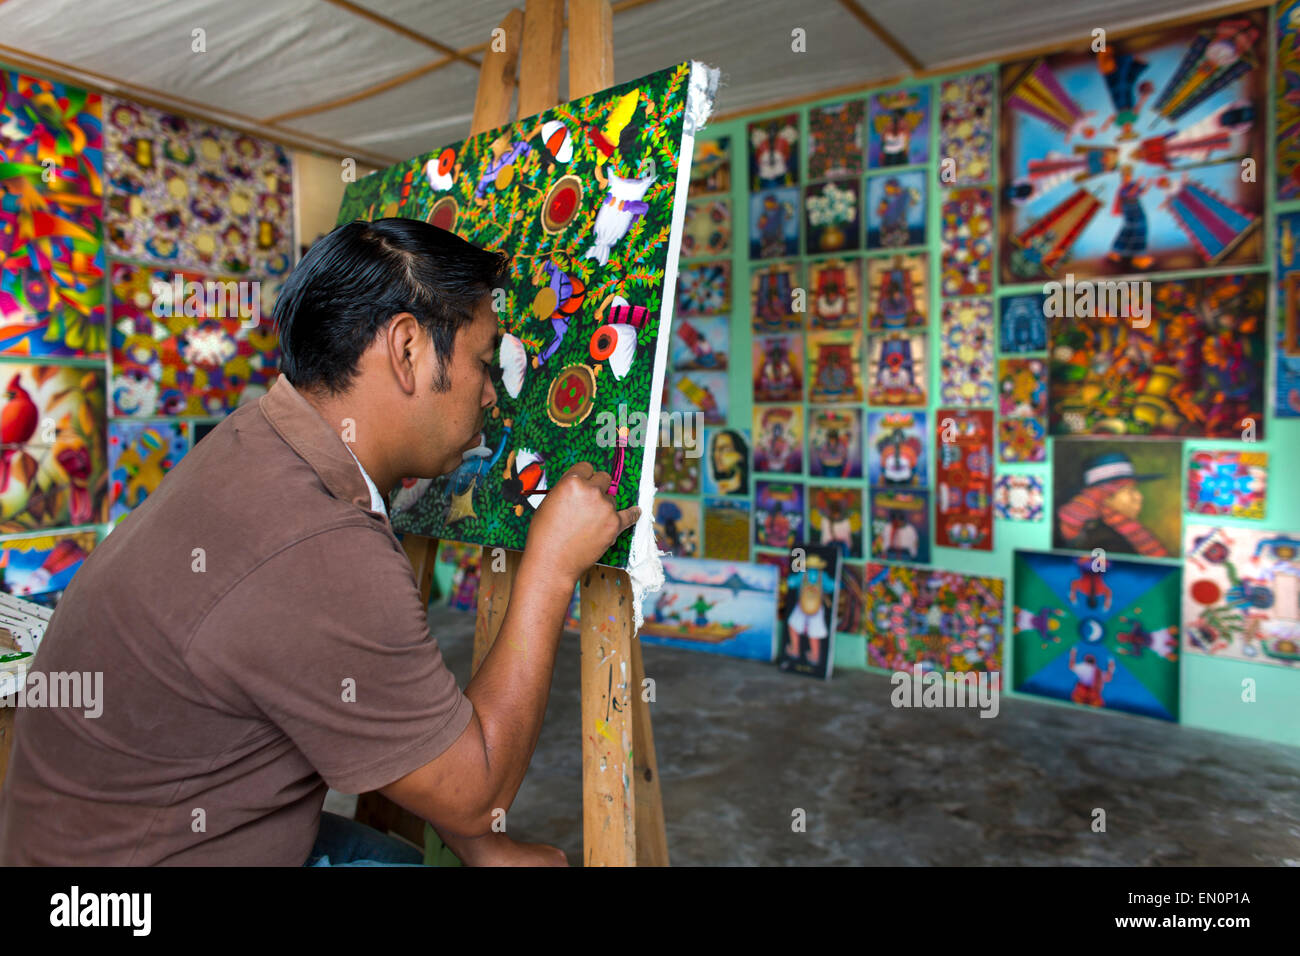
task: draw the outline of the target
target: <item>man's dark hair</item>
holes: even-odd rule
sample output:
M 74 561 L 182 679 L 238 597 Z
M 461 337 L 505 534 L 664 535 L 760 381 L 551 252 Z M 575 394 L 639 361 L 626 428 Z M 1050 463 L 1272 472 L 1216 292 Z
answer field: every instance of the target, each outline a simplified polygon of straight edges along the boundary
M 281 371 L 296 388 L 337 394 L 349 389 L 361 356 L 394 315 L 409 311 L 430 334 L 443 369 L 433 389 L 444 392 L 450 387 L 449 368 L 457 331 L 473 320 L 476 305 L 505 281 L 509 261 L 501 254 L 483 250 L 436 226 L 414 219 L 389 218 L 368 222 L 358 220 L 338 227 L 311 247 L 286 281 L 272 310 L 280 339 Z

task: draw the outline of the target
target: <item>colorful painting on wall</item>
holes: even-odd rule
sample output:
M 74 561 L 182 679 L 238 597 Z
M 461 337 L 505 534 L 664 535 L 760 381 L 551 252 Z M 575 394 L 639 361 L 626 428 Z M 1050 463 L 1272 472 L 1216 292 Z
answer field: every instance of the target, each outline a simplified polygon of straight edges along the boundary
M 96 544 L 97 534 L 93 530 L 31 537 L 13 538 L 0 543 L 0 592 L 23 598 L 35 597 L 63 591 Z
M 1098 571 L 1095 558 L 1016 551 L 1014 570 L 1014 689 L 1019 692 L 1069 701 L 1079 705 L 1122 711 L 1172 721 L 1177 720 L 1179 695 L 1178 633 L 1180 576 L 1178 567 L 1129 561 L 1109 561 Z
M 845 402 L 862 402 L 863 389 L 859 371 L 861 366 L 862 340 L 859 331 L 810 332 L 807 336 L 808 360 L 808 402 L 816 404 L 831 404 Z
M 1198 515 L 1221 516 L 1262 520 L 1265 516 L 1265 504 L 1267 485 L 1268 454 L 1263 452 L 1219 451 L 1200 450 L 1192 453 L 1189 460 L 1187 490 L 1187 511 Z
M 929 159 L 930 119 L 930 86 L 916 86 L 877 94 L 869 98 L 869 136 L 868 161 L 871 168 L 877 168 L 926 164 Z
M 860 278 L 861 264 L 859 260 L 825 259 L 811 262 L 809 268 L 811 306 L 808 312 L 808 328 L 814 330 L 857 329 L 861 320 Z
M 995 391 L 995 373 L 992 304 L 988 299 L 951 299 L 944 301 L 941 322 L 940 357 L 940 398 L 945 404 L 969 407 L 993 406 Z
M 767 564 L 751 564 L 717 560 L 688 560 L 669 558 L 663 561 L 666 582 L 661 590 L 648 594 L 645 599 L 645 622 L 638 636 L 647 643 L 683 648 L 761 661 L 773 661 L 778 594 L 779 569 Z
M 654 507 L 654 520 L 656 544 L 660 551 L 667 551 L 677 557 L 695 557 L 699 556 L 701 522 L 700 499 L 694 498 L 656 496 Z
M 39 365 L 6 364 L 0 371 L 6 381 L 3 417 L 3 448 L 0 452 L 0 534 L 54 527 L 105 522 L 107 467 L 104 373 L 100 370 Z
M 730 253 L 732 246 L 732 217 L 730 199 L 703 199 L 688 202 L 685 213 L 681 244 L 681 255 L 685 257 L 718 256 Z
M 751 259 L 764 259 L 798 255 L 800 217 L 799 191 L 797 187 L 768 189 L 750 195 L 749 238 Z
M 103 296 L 104 256 L 101 240 L 103 178 L 101 97 L 65 84 L 0 70 L 0 353 L 32 357 L 99 357 L 105 354 L 107 342 Z
M 656 347 L 669 331 L 681 234 L 674 230 L 675 195 L 687 191 L 694 133 L 686 118 L 708 112 L 700 65 L 684 63 L 481 134 L 398 165 L 400 177 L 377 172 L 381 182 L 402 183 L 379 199 L 398 215 L 438 222 L 480 247 L 511 254 L 500 317 L 498 416 L 489 416 L 480 443 L 451 475 L 429 483 L 408 508 L 394 509 L 393 527 L 400 531 L 515 549 L 522 549 L 539 494 L 577 462 L 585 460 L 617 477 L 614 498 L 621 509 L 642 502 L 649 513 L 652 477 L 643 446 L 625 442 L 607 448 L 602 422 L 622 405 L 657 416 L 668 349 Z M 706 421 L 725 421 L 728 389 L 724 371 L 674 372 L 667 390 L 671 412 L 702 412 Z M 626 568 L 633 535 L 624 535 L 601 557 L 601 564 Z M 349 194 L 365 180 L 348 185 L 341 216 L 350 212 Z
M 809 112 L 809 130 L 808 163 L 809 179 L 815 181 L 824 179 L 851 178 L 861 175 L 863 168 L 863 103 L 860 99 L 813 108 Z
M 939 153 L 941 182 L 959 186 L 983 183 L 992 179 L 993 147 L 993 79 L 990 73 L 975 73 L 943 81 L 940 94 Z
M 1000 301 L 1000 326 L 999 349 L 1005 353 L 1042 352 L 1047 349 L 1047 320 L 1045 312 L 1046 295 L 1040 292 L 1002 297 Z
M 1064 549 L 1157 557 L 1178 556 L 1181 542 L 1181 484 L 1182 464 L 1181 443 L 1172 441 L 1104 441 L 1056 440 L 1053 457 L 1053 492 L 1054 498 L 1053 547 Z
M 180 461 L 189 449 L 188 429 L 183 422 L 144 422 L 110 421 L 108 425 L 109 520 L 117 524 L 157 488 L 165 474 Z
M 1042 521 L 1044 509 L 1044 490 L 1042 481 L 1038 476 L 1015 474 L 1011 475 L 1003 474 L 995 477 L 993 502 L 996 517 L 1002 520 L 1032 522 Z
M 749 145 L 750 191 L 755 192 L 773 187 L 792 186 L 799 181 L 798 129 L 799 125 L 799 114 L 788 114 L 750 123 L 747 128 Z
M 861 227 L 859 187 L 855 179 L 814 184 L 805 187 L 804 203 L 806 244 L 807 254 L 834 253 L 855 251 L 861 248 Z
M 1300 533 L 1246 530 L 1241 528 L 1191 524 L 1186 527 L 1186 565 L 1182 603 L 1185 651 L 1208 656 L 1289 667 L 1300 667 Z
M 928 444 L 927 413 L 923 411 L 870 411 L 868 415 L 868 431 L 867 462 L 868 482 L 871 487 L 928 487 Z
M 693 318 L 718 315 L 728 315 L 731 311 L 731 260 L 715 261 L 682 266 L 678 274 L 677 303 L 676 318 Z
M 926 216 L 928 185 L 925 171 L 884 172 L 868 176 L 866 180 L 866 249 L 883 249 L 922 245 L 926 237 Z
M 923 406 L 927 404 L 928 380 L 927 335 L 923 332 L 892 332 L 868 335 L 868 369 L 867 400 L 869 405 L 904 406 Z
M 280 145 L 229 129 L 111 97 L 105 99 L 106 240 L 113 255 L 212 272 L 238 275 L 279 276 L 287 273 L 293 262 L 293 215 L 292 168 L 288 152 Z
M 1279 289 L 1278 316 L 1278 338 L 1276 346 L 1276 386 L 1273 412 L 1279 417 L 1300 417 L 1300 256 L 1296 253 L 1300 245 L 1300 211 L 1277 215 L 1278 243 L 1277 275 Z
M 789 557 L 783 560 L 781 571 L 778 648 L 778 666 L 781 670 L 822 679 L 830 679 L 834 661 L 833 647 L 841 558 L 836 549 L 801 542 Z
M 728 365 L 730 320 L 726 315 L 703 318 L 679 319 L 674 323 L 670 351 L 670 367 L 677 370 L 690 371 L 726 370 Z
M 810 531 L 819 545 L 836 548 L 843 558 L 863 558 L 863 510 L 861 489 L 815 485 L 807 487 Z
M 723 495 L 748 497 L 750 493 L 750 430 L 731 428 L 706 428 L 705 432 L 707 452 L 707 458 L 704 471 L 704 493 L 712 495 Z
M 734 498 L 719 498 L 707 497 L 703 500 L 704 518 L 704 540 L 703 557 L 736 561 L 748 561 L 750 556 L 750 506 L 748 501 Z
M 872 331 L 881 330 L 889 331 L 914 327 L 927 327 L 929 320 L 929 254 L 922 252 L 867 259 L 867 279 L 868 291 L 867 328 Z
M 695 143 L 688 194 L 689 199 L 704 195 L 729 194 L 731 189 L 730 137 L 721 137 L 714 140 L 697 139 Z
M 788 405 L 766 406 L 757 405 L 753 407 L 754 469 L 759 472 L 767 472 L 801 474 L 803 470 L 802 453 L 803 445 L 803 405 Z
M 972 672 L 1001 673 L 1003 657 L 1003 624 L 1005 609 L 1005 585 L 1004 580 L 933 569 L 868 563 L 865 570 L 864 615 L 869 664 L 895 672 L 948 674 Z
M 993 550 L 992 490 L 993 474 L 993 415 L 991 411 L 941 408 L 935 412 L 936 448 L 936 515 L 935 542 L 944 546 L 977 550 Z
M 692 495 L 699 494 L 701 489 L 701 475 L 699 450 L 692 442 L 692 446 L 675 444 L 667 447 L 661 446 L 656 451 L 654 467 L 655 484 L 658 491 L 671 493 Z
M 969 187 L 949 190 L 944 194 L 941 210 L 941 291 L 944 296 L 988 295 L 992 290 L 993 266 L 993 198 L 991 189 Z
M 760 546 L 789 549 L 802 537 L 804 529 L 804 489 L 802 484 L 758 480 L 755 484 L 755 543 Z
M 269 306 L 274 286 L 257 282 L 244 283 L 202 275 L 114 262 L 111 267 L 113 322 L 112 349 L 112 398 L 114 414 L 125 416 L 222 416 L 265 393 L 277 374 L 280 349 Z
M 1106 308 L 1085 322 L 1064 313 L 1051 320 L 1050 398 L 1050 434 L 1223 438 L 1241 439 L 1252 430 L 1256 439 L 1264 436 L 1264 393 L 1267 314 L 1267 274 L 1247 274 L 1151 282 L 1150 301 L 1142 308 Z
M 1300 199 L 1300 0 L 1294 0 L 1290 3 L 1280 3 L 1277 8 L 1276 95 L 1276 118 L 1277 200 L 1282 201 Z
M 871 556 L 878 559 L 926 564 L 930 562 L 930 545 L 929 494 L 928 490 L 910 489 L 905 491 L 873 487 L 870 492 L 871 526 L 872 541 Z
M 860 563 L 846 563 L 841 564 L 839 596 L 836 609 L 835 628 L 837 634 L 854 635 L 862 635 L 864 628 L 864 576 L 865 566 Z
M 1004 358 L 999 360 L 999 458 L 1001 462 L 1018 463 L 1046 462 L 1047 364 L 1044 358 Z
M 751 344 L 753 376 L 753 401 L 758 402 L 786 402 L 803 400 L 803 370 L 804 366 L 803 335 L 794 334 L 754 336 Z
M 1005 66 L 1002 72 L 1002 181 L 1005 185 L 1001 214 L 1003 280 L 1011 284 L 1071 274 L 1081 277 L 1258 263 L 1262 258 L 1265 169 L 1243 176 L 1242 158 L 1265 162 L 1268 13 L 1261 9 L 1109 42 L 1102 51 L 1061 53 Z
M 452 542 L 442 542 L 439 551 L 439 562 L 451 565 L 453 569 L 447 593 L 446 606 L 457 611 L 474 613 L 477 609 L 483 550 L 481 546 Z
M 809 474 L 820 477 L 857 478 L 862 477 L 862 411 L 855 407 L 823 407 L 808 409 L 808 430 Z
M 769 263 L 753 269 L 751 273 L 750 288 L 752 329 L 756 333 L 765 333 L 798 331 L 802 329 L 803 319 L 801 312 L 795 310 L 795 290 L 801 288 L 801 265 L 798 261 Z

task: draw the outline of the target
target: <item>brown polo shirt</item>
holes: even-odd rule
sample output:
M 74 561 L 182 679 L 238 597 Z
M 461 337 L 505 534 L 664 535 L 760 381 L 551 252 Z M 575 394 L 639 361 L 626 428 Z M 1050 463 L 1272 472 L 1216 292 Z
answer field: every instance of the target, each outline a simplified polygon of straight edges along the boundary
M 389 784 L 440 755 L 464 730 L 473 714 L 430 635 L 413 571 L 385 516 L 374 511 L 360 468 L 340 438 L 283 376 L 262 399 L 233 413 L 189 452 L 151 495 L 91 553 L 59 603 L 32 669 L 47 672 L 103 672 L 102 715 L 88 718 L 84 708 L 23 708 L 16 713 L 15 750 L 0 801 L 0 864 L 106 865 L 189 864 L 303 864 L 313 845 L 327 785 L 355 794 Z

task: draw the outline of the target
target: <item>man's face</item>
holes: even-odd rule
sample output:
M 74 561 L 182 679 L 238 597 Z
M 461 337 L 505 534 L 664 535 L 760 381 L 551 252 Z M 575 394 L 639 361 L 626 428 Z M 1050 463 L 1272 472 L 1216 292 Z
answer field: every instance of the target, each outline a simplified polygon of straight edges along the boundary
M 418 370 L 422 400 L 417 404 L 419 433 L 423 438 L 419 460 L 419 477 L 435 477 L 450 473 L 460 466 L 464 453 L 479 444 L 488 409 L 496 403 L 498 397 L 490 374 L 495 363 L 498 337 L 497 318 L 485 297 L 476 310 L 474 320 L 461 328 L 455 338 L 453 351 L 446 369 L 451 387 L 445 392 L 434 391 L 434 385 L 440 370 L 431 343 L 428 350 L 429 364 Z

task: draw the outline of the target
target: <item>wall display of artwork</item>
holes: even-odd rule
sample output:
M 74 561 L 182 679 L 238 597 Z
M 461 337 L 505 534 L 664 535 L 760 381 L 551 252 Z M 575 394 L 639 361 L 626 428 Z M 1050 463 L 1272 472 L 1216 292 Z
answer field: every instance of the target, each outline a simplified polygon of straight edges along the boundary
M 730 320 L 726 315 L 702 318 L 679 318 L 673 323 L 669 362 L 671 368 L 684 371 L 725 371 L 728 366 Z
M 1013 463 L 1046 461 L 1047 365 L 1045 358 L 1004 358 L 999 360 L 999 461 Z
M 941 236 L 942 250 L 940 287 L 943 296 L 964 296 L 987 295 L 992 292 L 993 272 L 993 194 L 989 188 L 966 187 L 949 190 L 943 194 L 941 209 Z
M 766 189 L 750 195 L 749 234 L 750 259 L 776 258 L 797 255 L 799 251 L 800 199 L 798 186 Z
M 683 648 L 760 661 L 773 661 L 778 595 L 779 569 L 767 564 L 751 564 L 720 560 L 666 558 L 663 562 L 666 583 L 661 590 L 648 594 L 645 601 L 645 621 L 637 636 L 647 643 Z
M 1003 520 L 1035 522 L 1042 520 L 1044 509 L 1044 490 L 1041 478 L 1031 475 L 1008 475 L 1004 474 L 995 476 L 993 501 L 996 518 Z
M 836 612 L 836 634 L 861 635 L 864 630 L 864 611 L 865 607 L 864 586 L 865 564 L 846 562 L 841 565 L 840 578 L 840 588 Z
M 1052 319 L 1049 404 L 1051 434 L 1174 436 L 1241 439 L 1252 426 L 1256 438 L 1264 437 L 1264 394 L 1268 275 L 1259 273 L 1151 282 L 1149 315 L 1129 307 L 1128 314 L 1110 314 L 1108 309 L 1084 322 L 1066 314 Z
M 859 331 L 810 332 L 807 336 L 808 386 L 808 402 L 816 404 L 830 404 L 848 402 L 861 402 L 863 398 L 863 387 L 860 375 L 862 351 L 862 337 Z
M 1277 8 L 1276 91 L 1276 132 L 1277 198 L 1282 201 L 1300 199 L 1300 0 L 1280 3 Z
M 750 123 L 747 128 L 749 151 L 750 192 L 755 192 L 774 187 L 795 185 L 799 179 L 798 131 L 799 125 L 799 114 L 788 114 Z
M 522 548 L 539 494 L 580 460 L 617 476 L 614 498 L 620 509 L 640 503 L 650 510 L 651 469 L 642 444 L 604 442 L 602 421 L 621 406 L 655 412 L 666 371 L 668 324 L 675 301 L 675 265 L 682 235 L 673 229 L 676 193 L 687 193 L 693 139 L 684 122 L 692 109 L 706 107 L 691 81 L 693 64 L 683 64 L 607 89 L 399 164 L 402 176 L 379 181 L 411 184 L 379 197 L 400 215 L 442 223 L 475 245 L 512 254 L 500 310 L 498 417 L 488 416 L 482 444 L 450 475 L 433 481 L 411 506 L 393 512 L 393 527 L 400 531 L 516 549 Z M 667 389 L 670 411 L 703 413 L 705 422 L 725 422 L 728 373 L 716 371 L 673 372 Z M 633 534 L 620 536 L 599 563 L 626 568 Z M 349 211 L 348 193 L 361 182 L 348 185 L 342 216 Z
M 993 147 L 993 76 L 988 73 L 973 73 L 947 80 L 941 84 L 939 114 L 939 158 L 942 181 L 958 186 L 983 183 L 992 179 Z M 945 176 L 944 164 L 951 160 L 951 172 Z
M 1064 275 L 1095 276 L 1259 263 L 1263 249 L 1264 184 L 1272 177 L 1261 167 L 1256 176 L 1242 176 L 1242 158 L 1266 162 L 1267 12 L 1260 9 L 1109 42 L 1103 52 L 1063 52 L 1002 68 L 1002 182 L 1006 185 L 1001 212 L 1003 281 L 1024 282 Z
M 1182 511 L 1181 479 L 1182 469 L 1181 443 L 1172 441 L 1141 441 L 1057 440 L 1053 447 L 1053 547 L 1091 552 L 1101 547 L 1107 554 L 1135 554 L 1147 557 L 1171 557 L 1180 554 Z
M 481 578 L 481 565 L 483 550 L 481 546 L 456 542 L 442 542 L 439 551 L 439 561 L 453 567 L 446 598 L 446 606 L 457 611 L 473 613 L 477 610 L 478 591 Z
M 798 333 L 791 334 L 754 336 L 752 341 L 753 397 L 754 402 L 781 402 L 800 401 L 803 396 L 804 348 L 803 336 Z
M 923 332 L 890 332 L 868 335 L 867 400 L 870 405 L 903 406 L 925 406 L 928 399 L 928 367 L 927 335 Z
M 1108 559 L 1104 571 L 1096 570 L 1095 558 L 1016 551 L 1014 575 L 1014 689 L 1018 692 L 1054 698 L 1085 706 L 1116 710 L 1173 721 L 1179 713 L 1178 639 L 1180 572 L 1176 566 Z
M 755 482 L 754 521 L 755 543 L 760 546 L 789 549 L 804 535 L 804 485 L 796 483 L 759 480 Z
M 222 416 L 266 393 L 277 373 L 279 350 L 270 307 L 274 291 L 271 283 L 245 282 L 193 273 L 114 262 L 112 266 L 112 403 L 115 416 Z
M 877 94 L 869 98 L 869 136 L 868 159 L 870 167 L 877 168 L 926 164 L 929 160 L 930 120 L 930 86 L 911 87 Z
M 681 244 L 682 257 L 717 256 L 728 254 L 732 246 L 732 216 L 730 199 L 702 199 L 688 202 L 686 207 Z
M 1186 510 L 1197 515 L 1222 516 L 1261 520 L 1265 517 L 1267 481 L 1268 453 L 1258 452 L 1197 450 L 1189 456 Z
M 101 98 L 83 89 L 18 73 L 0 70 L 0 255 L 0 354 L 33 357 L 101 357 L 106 349 L 103 285 L 105 262 L 101 239 L 103 181 Z
M 993 406 L 995 391 L 994 332 L 991 301 L 983 299 L 952 299 L 943 301 L 940 343 L 940 399 L 944 404 L 968 407 Z
M 868 413 L 867 469 L 869 486 L 874 487 L 907 488 L 928 486 L 928 444 L 927 411 L 873 411 Z
M 760 333 L 797 331 L 803 328 L 803 317 L 801 312 L 795 311 L 795 290 L 802 287 L 802 267 L 798 261 L 768 263 L 752 269 L 750 283 L 750 310 L 753 332 Z
M 819 477 L 862 478 L 863 449 L 862 444 L 862 411 L 855 407 L 820 407 L 808 409 L 808 474 Z
M 692 495 L 701 493 L 701 459 L 698 448 L 673 445 L 666 447 L 661 446 L 657 449 L 654 467 L 654 477 L 657 490 L 663 492 Z
M 1276 381 L 1274 412 L 1278 417 L 1300 417 L 1300 254 L 1296 253 L 1300 245 L 1300 211 L 1277 215 L 1277 227 L 1278 333 L 1275 345 L 1276 357 L 1275 371 Z
M 863 103 L 860 99 L 813 108 L 809 112 L 808 172 L 810 180 L 815 180 L 858 177 L 863 171 Z
M 744 562 L 750 559 L 751 511 L 749 501 L 731 497 L 705 497 L 703 501 L 704 523 L 704 538 L 703 557 Z
M 922 252 L 867 259 L 867 285 L 868 291 L 867 328 L 872 331 L 881 330 L 889 331 L 914 327 L 926 328 L 929 323 L 929 254 Z
M 805 187 L 803 204 L 805 219 L 806 252 L 810 254 L 850 252 L 861 248 L 860 190 L 856 179 L 813 184 Z
M 834 664 L 833 642 L 836 629 L 836 616 L 841 558 L 836 549 L 801 542 L 792 554 L 782 561 L 778 623 L 778 666 L 781 670 L 829 680 Z
M 807 490 L 810 534 L 819 545 L 837 548 L 843 558 L 863 558 L 863 491 L 859 488 L 810 485 Z
M 107 434 L 109 478 L 109 520 L 116 524 L 158 487 L 166 473 L 177 464 L 190 447 L 188 430 L 183 422 L 147 422 L 109 421 Z
M 63 591 L 96 544 L 96 531 L 75 532 L 15 538 L 0 542 L 0 592 L 23 598 L 34 598 Z
M 0 372 L 4 376 L 3 447 L 0 451 L 0 534 L 47 528 L 104 522 L 107 485 L 107 464 L 104 375 L 102 370 L 41 365 L 5 364 Z
M 749 497 L 750 491 L 750 429 L 724 428 L 709 427 L 704 430 L 707 455 L 704 463 L 703 488 L 705 494 Z
M 860 260 L 835 259 L 814 260 L 809 265 L 809 289 L 808 328 L 814 330 L 855 329 L 859 327 L 861 320 L 860 276 L 862 266 Z
M 731 260 L 714 261 L 680 266 L 678 277 L 676 317 L 680 319 L 729 314 L 732 306 L 731 291 Z
M 293 261 L 293 221 L 292 166 L 284 147 L 246 134 L 109 96 L 104 102 L 106 203 L 105 232 L 110 254 L 215 273 L 278 276 L 287 273 Z
M 1003 658 L 1003 625 L 1005 610 L 1005 583 L 1002 579 L 967 575 L 935 569 L 867 563 L 865 570 L 864 593 L 864 621 L 868 642 L 868 663 L 894 672 L 951 674 L 968 672 L 1001 674 Z
M 922 245 L 926 239 L 928 182 L 924 171 L 888 172 L 869 175 L 866 179 L 865 219 L 866 225 L 865 249 L 886 249 Z
M 1300 533 L 1248 530 L 1237 527 L 1189 524 L 1186 529 L 1186 562 L 1182 600 L 1184 651 L 1201 655 L 1289 667 L 1300 667 Z
M 677 557 L 699 557 L 701 530 L 701 509 L 700 499 L 657 495 L 654 504 L 654 526 L 657 546 L 660 551 L 666 551 Z
M 1000 318 L 999 349 L 1005 353 L 1040 352 L 1047 350 L 1047 318 L 1045 314 L 1046 295 L 1040 292 L 1002 297 L 999 302 Z
M 873 487 L 870 491 L 871 557 L 884 560 L 907 561 L 924 564 L 929 563 L 931 539 L 929 512 L 929 491 L 916 489 L 900 490 Z
M 754 458 L 754 471 L 799 474 L 803 472 L 803 405 L 755 405 L 753 411 Z
M 940 408 L 934 414 L 936 438 L 935 491 L 935 542 L 944 546 L 977 550 L 992 550 L 993 544 L 993 415 L 991 411 Z
M 723 136 L 713 140 L 698 139 L 695 141 L 688 195 L 689 199 L 704 195 L 729 194 L 731 189 L 730 137 Z

